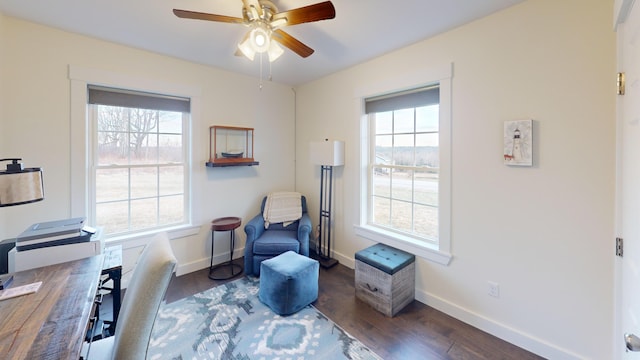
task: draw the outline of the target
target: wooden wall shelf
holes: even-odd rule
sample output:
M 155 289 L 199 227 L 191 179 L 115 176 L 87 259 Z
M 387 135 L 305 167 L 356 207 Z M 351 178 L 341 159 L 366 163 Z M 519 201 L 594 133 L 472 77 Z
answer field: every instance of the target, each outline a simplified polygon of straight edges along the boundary
M 232 162 L 222 163 L 206 162 L 206 166 L 209 167 L 220 167 L 241 166 L 255 166 L 259 165 L 259 161 L 252 161 L 250 162 L 236 162 L 230 163 Z

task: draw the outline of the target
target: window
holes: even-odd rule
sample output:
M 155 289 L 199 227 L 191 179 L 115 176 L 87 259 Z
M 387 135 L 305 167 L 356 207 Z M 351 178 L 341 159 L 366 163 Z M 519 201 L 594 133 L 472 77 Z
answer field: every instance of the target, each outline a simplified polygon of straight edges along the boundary
M 433 81 L 421 84 L 430 84 L 397 87 L 410 90 L 388 91 L 379 88 L 377 93 L 382 95 L 364 95 L 359 98 L 365 103 L 361 129 L 362 137 L 361 209 L 360 224 L 355 226 L 356 235 L 387 244 L 441 264 L 447 264 L 451 261 L 450 246 L 451 202 L 451 67 L 443 68 L 425 74 Z
M 88 90 L 88 113 L 90 124 L 90 148 L 89 215 L 91 223 L 103 228 L 105 236 L 121 235 L 179 225 L 187 224 L 189 219 L 188 173 L 188 130 L 190 107 L 189 99 L 89 85 Z
M 432 86 L 428 88 L 365 100 L 370 127 L 369 204 L 368 208 L 370 224 L 422 240 L 437 243 L 438 235 L 438 199 L 439 161 L 439 86 Z

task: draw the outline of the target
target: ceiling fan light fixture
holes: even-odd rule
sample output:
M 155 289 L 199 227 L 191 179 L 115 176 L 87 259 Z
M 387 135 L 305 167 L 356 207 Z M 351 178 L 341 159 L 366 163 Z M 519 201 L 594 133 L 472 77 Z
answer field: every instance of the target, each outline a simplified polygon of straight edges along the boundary
M 206 13 L 177 9 L 173 9 L 173 14 L 181 18 L 240 24 L 247 26 L 250 30 L 245 34 L 245 38 L 239 43 L 236 55 L 242 54 L 253 61 L 256 52 L 268 52 L 272 54 L 271 61 L 275 60 L 282 49 L 271 46 L 272 40 L 271 36 L 275 31 L 278 43 L 288 48 L 301 57 L 305 58 L 313 54 L 314 50 L 279 28 L 282 27 L 331 19 L 335 19 L 335 8 L 330 0 L 282 12 L 269 0 L 242 0 L 242 18 L 238 17 Z
M 265 27 L 265 25 L 260 25 L 251 30 L 250 37 L 252 47 L 255 52 L 262 53 L 268 51 L 270 47 L 270 33 Z
M 281 46 L 279 46 L 276 42 L 272 41 L 268 51 L 269 62 L 273 62 L 279 58 L 284 52 L 284 51 Z
M 264 47 L 266 43 L 266 37 L 260 32 L 255 32 L 255 35 L 254 40 L 257 48 L 259 48 L 259 49 Z
M 255 56 L 256 51 L 254 50 L 252 45 L 251 38 L 246 36 L 245 40 L 238 44 L 238 48 L 242 54 L 246 57 L 251 61 L 253 61 Z

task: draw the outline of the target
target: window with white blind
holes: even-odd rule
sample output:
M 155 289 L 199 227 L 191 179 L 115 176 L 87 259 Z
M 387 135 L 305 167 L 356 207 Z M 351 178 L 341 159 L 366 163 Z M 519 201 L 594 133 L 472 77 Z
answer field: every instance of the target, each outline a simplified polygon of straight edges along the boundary
M 189 220 L 189 202 L 188 189 L 189 179 L 188 164 L 190 100 L 185 98 L 88 85 L 88 112 L 90 127 L 90 151 L 89 212 L 90 222 L 103 229 L 105 236 L 123 235 L 187 224 Z
M 370 224 L 419 239 L 424 241 L 437 242 L 439 214 L 438 204 L 439 194 L 439 171 L 440 167 L 439 148 L 439 87 L 435 85 L 429 87 L 365 100 L 365 110 L 368 116 L 370 128 L 369 193 L 368 211 Z
M 400 91 L 384 93 L 384 95 L 363 97 L 364 111 L 362 130 L 363 134 L 363 168 L 361 202 L 361 223 L 355 227 L 357 235 L 408 251 L 422 257 L 446 264 L 450 261 L 451 186 L 450 182 L 451 160 L 450 79 L 448 75 L 433 83 Z

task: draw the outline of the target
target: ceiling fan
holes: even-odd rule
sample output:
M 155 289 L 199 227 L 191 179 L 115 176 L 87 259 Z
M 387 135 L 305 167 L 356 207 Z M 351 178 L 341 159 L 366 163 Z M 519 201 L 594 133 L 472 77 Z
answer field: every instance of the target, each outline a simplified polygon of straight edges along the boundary
M 250 29 L 238 45 L 237 55 L 244 55 L 252 61 L 256 53 L 267 53 L 270 62 L 276 60 L 284 51 L 276 42 L 281 44 L 304 58 L 309 56 L 315 51 L 281 29 L 281 27 L 335 18 L 335 9 L 331 1 L 327 1 L 291 10 L 280 12 L 272 2 L 267 0 L 242 0 L 243 5 L 242 12 L 243 18 L 177 9 L 172 10 L 176 17 L 230 23 L 238 23 L 249 27 Z

